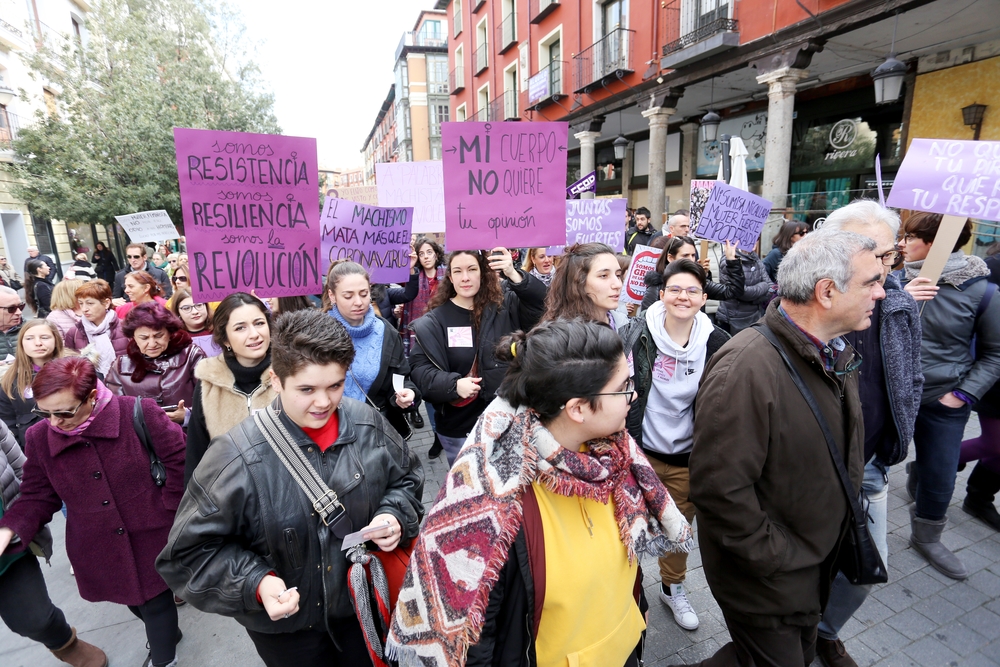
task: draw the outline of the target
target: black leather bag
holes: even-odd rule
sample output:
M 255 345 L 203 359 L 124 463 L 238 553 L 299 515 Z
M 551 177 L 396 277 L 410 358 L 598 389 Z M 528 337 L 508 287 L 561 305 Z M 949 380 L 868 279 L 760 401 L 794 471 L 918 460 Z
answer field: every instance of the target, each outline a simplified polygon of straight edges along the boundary
M 156 453 L 152 445 L 152 440 L 145 422 L 143 410 L 141 404 L 141 397 L 136 397 L 133 413 L 133 427 L 140 441 L 146 450 L 149 457 L 151 475 L 154 482 L 157 487 L 163 487 L 166 480 L 166 473 L 165 466 Z
M 867 510 L 868 501 L 863 492 L 855 491 L 829 426 L 818 405 L 815 398 L 787 356 L 780 342 L 767 325 L 761 322 L 753 325 L 776 349 L 786 366 L 793 381 L 812 411 L 822 431 L 842 485 L 850 504 L 850 525 L 847 536 L 841 546 L 835 565 L 853 585 L 868 585 L 888 582 L 886 567 L 869 531 L 867 523 L 870 519 Z

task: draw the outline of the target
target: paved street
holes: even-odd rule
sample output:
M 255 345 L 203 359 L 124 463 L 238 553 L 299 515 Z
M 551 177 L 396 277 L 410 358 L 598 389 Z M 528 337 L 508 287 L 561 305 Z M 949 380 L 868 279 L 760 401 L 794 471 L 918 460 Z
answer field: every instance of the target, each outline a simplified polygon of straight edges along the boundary
M 861 666 L 895 667 L 912 666 L 940 667 L 1000 665 L 1000 535 L 960 510 L 969 469 L 960 474 L 944 544 L 957 551 L 972 574 L 966 582 L 955 582 L 937 573 L 908 547 L 909 517 L 903 488 L 905 476 L 901 465 L 894 468 L 890 478 L 889 522 L 890 582 L 878 588 L 841 633 L 849 651 Z M 69 570 L 62 541 L 65 520 L 58 513 L 52 525 L 57 542 L 51 568 L 43 567 L 53 599 L 84 638 L 108 651 L 112 667 L 139 667 L 146 655 L 144 632 L 140 623 L 123 606 L 82 602 Z M 707 585 L 697 550 L 689 560 L 688 590 L 702 624 L 696 632 L 682 631 L 656 596 L 656 564 L 653 558 L 643 562 L 651 608 L 645 665 L 652 667 L 696 662 L 709 656 L 729 640 L 724 624 Z M 181 665 L 254 667 L 261 664 L 244 632 L 234 620 L 204 614 L 188 606 L 179 609 L 184 639 L 178 648 Z M 60 663 L 39 645 L 14 635 L 0 624 L 0 664 L 4 667 L 54 667 Z M 432 503 L 446 472 L 444 458 L 428 462 L 429 430 L 425 428 L 410 441 L 423 462 L 426 471 L 425 504 Z M 978 423 L 973 416 L 966 435 L 978 434 Z

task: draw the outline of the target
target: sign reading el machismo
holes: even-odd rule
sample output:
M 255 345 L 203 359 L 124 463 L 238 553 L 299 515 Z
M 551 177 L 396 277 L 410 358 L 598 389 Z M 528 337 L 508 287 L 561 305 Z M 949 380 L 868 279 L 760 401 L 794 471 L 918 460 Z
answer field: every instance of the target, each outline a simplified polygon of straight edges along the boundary
M 174 133 L 185 235 L 188 244 L 192 289 L 196 301 L 217 301 L 234 292 L 255 290 L 258 297 L 292 296 L 321 293 L 322 272 L 319 225 L 317 148 L 314 138 L 175 128 Z

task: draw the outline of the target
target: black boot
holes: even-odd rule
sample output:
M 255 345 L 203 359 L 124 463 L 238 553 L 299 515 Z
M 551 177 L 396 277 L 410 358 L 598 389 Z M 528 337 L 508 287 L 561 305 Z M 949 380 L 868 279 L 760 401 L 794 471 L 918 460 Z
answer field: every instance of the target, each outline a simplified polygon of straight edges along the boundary
M 1000 474 L 986 467 L 983 463 L 979 462 L 974 468 L 968 480 L 966 497 L 963 504 L 963 510 L 969 514 L 979 519 L 996 530 L 1000 531 L 1000 516 L 994 504 L 995 496 L 1000 489 Z
M 410 413 L 410 421 L 412 425 L 415 429 L 419 429 L 423 428 L 425 424 L 423 418 L 418 409 Z
M 435 459 L 439 457 L 443 451 L 443 446 L 440 441 L 438 436 L 435 432 L 434 437 L 434 441 L 431 447 L 428 452 L 429 459 Z

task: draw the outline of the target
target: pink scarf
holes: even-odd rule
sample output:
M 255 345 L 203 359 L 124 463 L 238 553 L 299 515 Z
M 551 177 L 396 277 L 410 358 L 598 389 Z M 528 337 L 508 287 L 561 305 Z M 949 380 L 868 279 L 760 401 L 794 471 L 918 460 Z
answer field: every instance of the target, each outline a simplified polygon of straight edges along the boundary
M 65 435 L 78 435 L 84 432 L 96 418 L 111 401 L 113 397 L 112 393 L 99 379 L 97 382 L 97 394 L 94 406 L 89 417 L 82 423 L 70 430 L 65 430 L 56 426 L 49 422 L 49 427 L 56 432 Z

